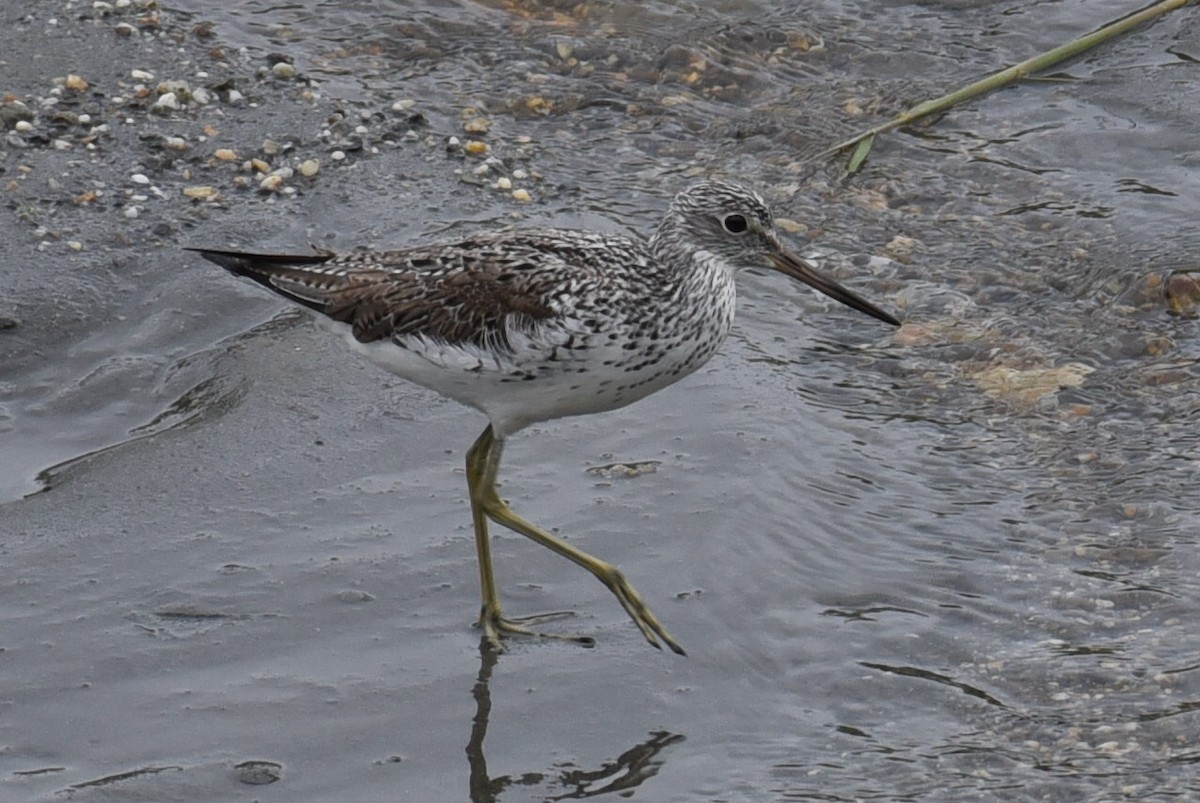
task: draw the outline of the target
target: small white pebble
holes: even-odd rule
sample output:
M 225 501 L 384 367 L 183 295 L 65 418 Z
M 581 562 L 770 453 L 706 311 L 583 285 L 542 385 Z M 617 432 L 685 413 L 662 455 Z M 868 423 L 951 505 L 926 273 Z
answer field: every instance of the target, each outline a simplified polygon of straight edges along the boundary
M 151 183 L 151 181 L 145 174 L 138 173 L 131 175 L 130 179 L 133 183 L 141 185 L 147 185 Z
M 288 79 L 294 77 L 297 72 L 295 66 L 289 63 L 281 61 L 272 66 L 271 70 L 274 75 L 279 78 Z
M 140 211 L 137 206 L 127 206 L 124 211 L 124 216 L 129 219 L 136 219 L 139 215 Z
M 282 176 L 276 174 L 272 174 L 265 177 L 259 184 L 259 189 L 268 192 L 277 192 L 283 185 L 284 180 Z
M 87 125 L 91 123 L 92 119 L 90 115 L 91 114 L 83 113 L 78 116 L 78 120 L 79 124 L 83 125 Z
M 231 105 L 236 105 L 244 99 L 244 95 L 236 89 L 231 89 L 228 93 L 228 103 Z
M 162 113 L 178 110 L 181 105 L 178 98 L 174 92 L 166 92 L 157 99 L 152 107 L 152 111 L 156 111 Z
M 512 172 L 512 177 L 518 180 L 522 180 L 528 178 L 528 173 L 526 170 L 518 168 Z
M 496 182 L 495 187 L 500 190 L 507 191 L 512 189 L 512 181 L 507 177 L 500 177 Z
M 512 191 L 512 197 L 515 201 L 523 203 L 531 201 L 532 197 L 528 191 L 524 189 L 517 189 Z
M 154 80 L 154 76 L 151 72 L 139 69 L 133 69 L 130 74 L 132 79 L 143 82 Z
M 346 155 L 343 151 L 339 150 L 334 150 L 330 155 L 331 160 L 336 161 L 341 161 L 345 159 Z
M 174 136 L 170 136 L 165 139 L 165 144 L 167 148 L 178 151 L 182 151 L 188 149 L 189 145 L 182 137 Z
M 400 112 L 408 110 L 412 108 L 416 105 L 416 101 L 412 99 L 402 99 L 394 102 L 391 107 L 392 111 Z
M 79 241 L 75 240 L 71 240 L 66 243 L 68 247 L 75 251 L 81 251 L 83 248 L 83 244 Z
M 314 176 L 319 172 L 320 164 L 318 160 L 314 159 L 309 159 L 301 163 L 299 167 L 300 172 L 303 176 L 308 177 Z
M 33 131 L 34 127 L 28 120 L 19 120 L 15 123 L 14 127 L 16 131 L 25 133 Z
M 208 105 L 211 101 L 211 96 L 208 90 L 203 87 L 196 87 L 192 92 L 192 101 L 198 105 Z

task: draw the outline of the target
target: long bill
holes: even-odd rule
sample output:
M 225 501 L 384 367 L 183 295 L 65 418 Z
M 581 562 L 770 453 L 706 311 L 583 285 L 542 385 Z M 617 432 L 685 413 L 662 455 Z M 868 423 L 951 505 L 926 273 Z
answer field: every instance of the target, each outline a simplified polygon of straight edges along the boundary
M 782 273 L 799 280 L 828 296 L 852 308 L 882 321 L 896 326 L 900 326 L 900 321 L 893 316 L 818 271 L 809 262 L 780 249 L 769 256 L 772 267 Z

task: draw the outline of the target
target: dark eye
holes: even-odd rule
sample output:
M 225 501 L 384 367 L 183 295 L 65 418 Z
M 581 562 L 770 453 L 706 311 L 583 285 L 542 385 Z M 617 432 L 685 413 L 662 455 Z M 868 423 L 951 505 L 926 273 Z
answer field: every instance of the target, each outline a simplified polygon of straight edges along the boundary
M 723 225 L 725 230 L 733 234 L 740 234 L 745 233 L 748 229 L 748 224 L 747 220 L 743 215 L 737 214 L 733 214 L 726 216 L 723 220 Z

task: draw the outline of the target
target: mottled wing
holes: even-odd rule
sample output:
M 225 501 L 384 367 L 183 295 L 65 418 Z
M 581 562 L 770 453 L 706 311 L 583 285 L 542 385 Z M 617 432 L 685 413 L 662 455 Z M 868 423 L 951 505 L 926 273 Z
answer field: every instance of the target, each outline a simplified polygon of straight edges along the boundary
M 346 254 L 268 255 L 206 249 L 191 249 L 235 274 L 249 278 L 294 301 L 351 325 L 354 337 L 362 342 L 418 336 L 443 342 L 507 349 L 509 327 L 529 327 L 558 315 L 580 285 L 594 283 L 603 272 L 603 261 L 597 262 L 595 236 L 549 230 L 483 236 L 454 243 L 387 252 L 353 252 Z

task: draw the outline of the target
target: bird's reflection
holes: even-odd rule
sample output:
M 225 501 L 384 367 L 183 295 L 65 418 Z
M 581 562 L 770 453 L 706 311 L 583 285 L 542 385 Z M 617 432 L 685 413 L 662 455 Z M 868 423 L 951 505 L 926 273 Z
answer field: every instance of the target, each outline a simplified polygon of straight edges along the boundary
M 509 786 L 536 786 L 548 784 L 567 790 L 563 793 L 546 797 L 548 801 L 579 799 L 632 790 L 656 775 L 664 761 L 658 754 L 667 747 L 683 741 L 685 736 L 662 731 L 651 732 L 647 739 L 620 754 L 617 758 L 591 770 L 572 766 L 555 768 L 549 772 L 528 772 L 518 776 L 507 775 L 490 778 L 483 747 L 491 711 L 490 680 L 499 655 L 483 638 L 480 645 L 481 665 L 473 690 L 476 709 L 466 750 L 470 767 L 470 798 L 473 803 L 496 803 Z

